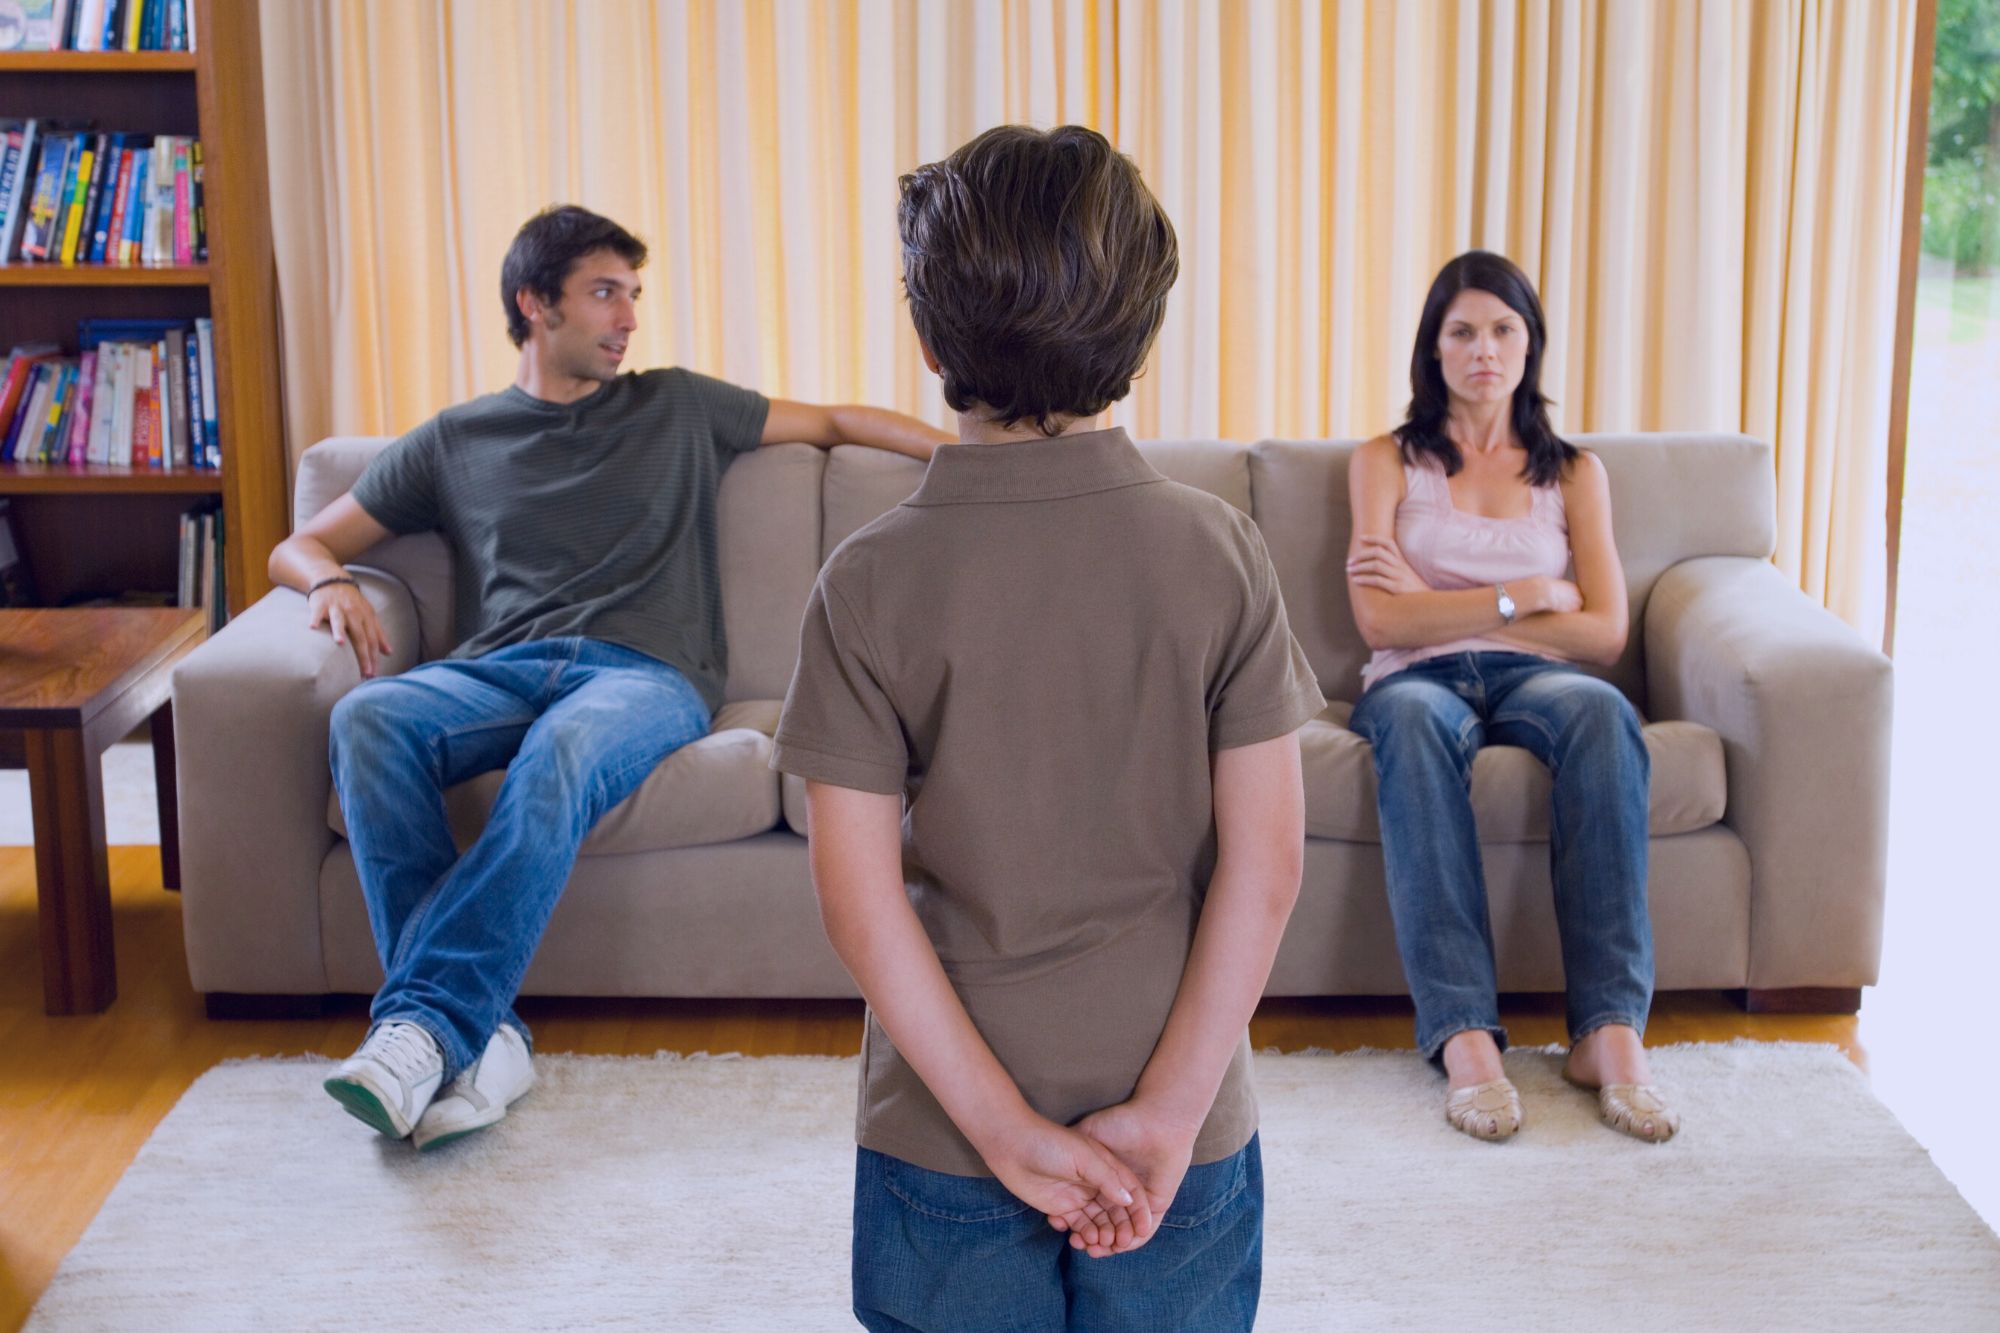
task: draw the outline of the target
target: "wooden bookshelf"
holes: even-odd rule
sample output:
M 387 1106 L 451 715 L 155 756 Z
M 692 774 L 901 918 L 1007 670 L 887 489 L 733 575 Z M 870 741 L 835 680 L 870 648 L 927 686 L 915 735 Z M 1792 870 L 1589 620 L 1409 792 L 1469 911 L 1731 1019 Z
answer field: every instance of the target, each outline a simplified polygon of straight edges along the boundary
M 55 342 L 74 355 L 79 319 L 213 318 L 217 411 L 224 455 L 221 471 L 0 463 L 0 495 L 10 498 L 27 568 L 42 605 L 113 592 L 171 592 L 176 583 L 179 515 L 204 497 L 220 497 L 225 526 L 224 569 L 229 608 L 238 613 L 271 587 L 264 567 L 270 549 L 287 533 L 287 461 L 282 422 L 275 265 L 270 230 L 257 0 L 193 0 L 199 49 L 193 52 L 13 52 L 0 54 L 0 118 L 86 119 L 107 130 L 199 136 L 202 142 L 209 260 L 193 266 L 0 265 L 0 351 L 23 342 Z
M 219 494 L 224 489 L 219 471 L 185 468 L 161 469 L 98 465 L 37 464 L 8 462 L 0 464 L 0 493 L 13 496 L 42 494 Z
M 9 51 L 0 54 L 0 73 L 97 72 L 195 72 L 200 53 L 172 51 L 120 52 L 77 51 L 34 52 Z
M 168 265 L 68 265 L 37 263 L 0 264 L 0 287 L 119 287 L 152 286 L 208 287 L 212 281 L 209 265 L 176 266 Z

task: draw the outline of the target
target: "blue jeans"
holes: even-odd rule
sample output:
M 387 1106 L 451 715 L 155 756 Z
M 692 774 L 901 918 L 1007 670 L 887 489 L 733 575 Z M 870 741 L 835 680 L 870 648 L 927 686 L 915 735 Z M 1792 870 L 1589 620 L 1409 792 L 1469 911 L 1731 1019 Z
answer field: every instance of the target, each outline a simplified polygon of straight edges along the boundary
M 409 1021 L 426 1029 L 443 1049 L 447 1081 L 475 1060 L 502 1021 L 528 1033 L 511 1006 L 586 834 L 602 816 L 637 788 L 668 753 L 706 734 L 711 718 L 698 692 L 676 669 L 637 651 L 571 636 L 511 646 L 474 659 L 434 661 L 360 686 L 338 701 L 331 719 L 331 764 L 386 980 L 371 1005 L 372 1022 Z M 453 844 L 442 796 L 446 788 L 502 766 L 508 769 L 484 831 L 462 857 Z
M 1489 912 L 1469 791 L 1473 757 L 1483 744 L 1520 746 L 1535 755 L 1552 773 L 1551 871 L 1567 993 L 1566 1018 L 1572 1042 L 1607 1024 L 1625 1024 L 1643 1033 L 1654 984 L 1653 950 L 1646 894 L 1650 761 L 1635 709 L 1616 688 L 1572 667 L 1525 653 L 1476 651 L 1425 660 L 1376 682 L 1359 700 L 1349 726 L 1372 744 L 1387 887 L 1402 961 L 1415 1006 L 1417 1046 L 1435 1062 L 1448 1038 L 1464 1030 L 1487 1029 L 1503 1048 Z
M 1152 1240 L 1134 1252 L 1095 1260 L 1073 1249 L 1045 1218 L 993 1179 L 936 1173 L 864 1148 L 857 1150 L 852 1271 L 854 1313 L 864 1327 L 876 1333 L 940 1330 L 968 1333 L 1005 1329 L 1013 1333 L 1185 1329 L 1216 1333 L 1251 1329 L 1260 1293 L 1263 1187 L 1259 1142 L 1254 1135 L 1243 1150 L 1218 1162 L 1191 1167 Z

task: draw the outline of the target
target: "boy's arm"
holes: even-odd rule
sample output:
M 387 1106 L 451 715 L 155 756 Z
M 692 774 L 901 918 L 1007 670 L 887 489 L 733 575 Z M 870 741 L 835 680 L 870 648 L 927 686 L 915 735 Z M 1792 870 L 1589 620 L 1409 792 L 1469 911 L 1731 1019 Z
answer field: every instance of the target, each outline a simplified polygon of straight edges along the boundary
M 1114 1154 L 1082 1135 L 1034 1112 L 970 1020 L 907 897 L 902 879 L 901 798 L 807 781 L 812 876 L 828 936 L 890 1039 L 988 1166 L 1013 1194 L 1049 1215 L 1081 1214 L 1127 1241 L 1150 1234 L 1154 1223 L 1138 1179 Z
M 825 447 L 848 443 L 877 448 L 927 461 L 937 445 L 953 443 L 954 437 L 915 418 L 884 409 L 855 405 L 819 405 L 771 399 L 761 439 L 761 444 L 804 443 Z
M 1304 821 L 1300 747 L 1296 732 L 1274 739 L 1216 752 L 1212 761 L 1218 857 L 1178 992 L 1160 1039 L 1129 1101 L 1086 1117 L 1077 1127 L 1106 1145 L 1140 1174 L 1156 1215 L 1164 1215 L 1188 1167 L 1194 1144 L 1266 983 L 1302 880 Z M 1094 1255 L 1115 1249 L 1080 1245 Z

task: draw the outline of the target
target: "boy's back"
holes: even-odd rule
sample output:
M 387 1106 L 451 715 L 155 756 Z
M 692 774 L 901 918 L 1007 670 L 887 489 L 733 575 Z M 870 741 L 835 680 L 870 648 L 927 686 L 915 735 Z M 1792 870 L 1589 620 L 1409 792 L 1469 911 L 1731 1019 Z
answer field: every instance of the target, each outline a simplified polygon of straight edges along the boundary
M 1060 1125 L 1130 1097 L 1178 993 L 1216 850 L 1210 771 L 1211 752 L 1289 734 L 1324 706 L 1308 665 L 1289 632 L 1268 556 L 1252 521 L 1219 499 L 1162 478 L 1117 429 L 1047 440 L 940 448 L 915 496 L 844 543 L 828 562 L 807 612 L 799 666 L 778 735 L 777 766 L 827 784 L 908 796 L 903 871 L 913 905 L 972 1021 L 1035 1109 Z M 858 1140 L 864 1146 L 939 1172 L 984 1176 L 988 1168 L 870 1016 L 865 1048 Z M 1243 1042 L 1193 1148 L 1196 1165 L 1238 1152 L 1257 1127 Z

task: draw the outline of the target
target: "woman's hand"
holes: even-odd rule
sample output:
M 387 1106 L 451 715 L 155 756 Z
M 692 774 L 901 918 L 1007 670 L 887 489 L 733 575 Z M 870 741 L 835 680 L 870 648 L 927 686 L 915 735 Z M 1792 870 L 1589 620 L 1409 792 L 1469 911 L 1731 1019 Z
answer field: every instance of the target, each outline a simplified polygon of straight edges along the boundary
M 378 658 L 389 654 L 392 650 L 373 607 L 357 587 L 348 583 L 330 583 L 308 597 L 309 628 L 329 628 L 336 644 L 350 644 L 363 678 L 375 677 Z
M 1358 538 L 1346 566 L 1347 575 L 1354 583 L 1394 594 L 1399 593 L 1429 591 L 1429 586 L 1411 567 L 1394 541 L 1386 537 L 1365 535 Z
M 1521 612 L 1528 614 L 1552 613 L 1565 614 L 1580 611 L 1583 605 L 1582 593 L 1577 584 L 1566 579 L 1539 576 L 1509 585 Z

